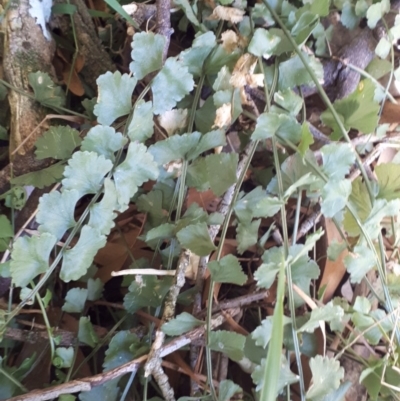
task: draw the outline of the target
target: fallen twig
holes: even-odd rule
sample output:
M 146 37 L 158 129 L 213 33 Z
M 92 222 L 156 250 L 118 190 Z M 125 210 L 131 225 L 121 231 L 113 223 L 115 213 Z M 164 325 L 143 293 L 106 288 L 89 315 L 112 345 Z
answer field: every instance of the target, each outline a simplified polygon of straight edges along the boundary
M 149 355 L 144 355 L 109 371 L 100 374 L 66 383 L 41 390 L 35 390 L 23 395 L 10 398 L 9 401 L 44 401 L 56 398 L 63 394 L 70 394 L 84 391 L 88 391 L 105 383 L 111 380 L 116 379 L 127 373 L 135 372 L 147 359 Z M 176 338 L 167 344 L 161 347 L 160 351 L 160 357 L 164 357 L 189 344 L 193 341 L 204 336 L 205 331 L 205 327 L 199 327 L 181 336 Z M 226 321 L 224 314 L 220 313 L 212 319 L 212 328 L 218 327 Z M 224 311 L 231 316 L 235 316 L 240 312 L 240 308 Z

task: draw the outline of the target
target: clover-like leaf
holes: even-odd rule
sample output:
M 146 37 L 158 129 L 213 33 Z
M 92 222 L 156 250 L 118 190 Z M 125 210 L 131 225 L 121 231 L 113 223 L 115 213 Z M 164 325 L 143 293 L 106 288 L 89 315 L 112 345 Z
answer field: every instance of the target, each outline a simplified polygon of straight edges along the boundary
M 149 147 L 149 153 L 153 155 L 155 161 L 160 165 L 168 163 L 172 161 L 181 159 L 186 160 L 189 152 L 193 152 L 196 148 L 200 140 L 201 136 L 200 132 L 192 132 L 194 133 L 179 135 L 175 135 L 162 141 L 160 141 L 153 145 Z
M 264 348 L 266 348 L 271 338 L 272 332 L 272 319 L 273 318 L 269 317 L 263 320 L 262 319 L 261 325 L 256 328 L 251 334 L 252 339 L 255 340 L 255 344 Z
M 210 155 L 205 158 L 207 169 L 208 180 L 210 184 L 211 189 L 216 196 L 221 196 L 229 187 L 235 183 L 237 178 L 236 173 L 238 161 L 238 157 L 237 153 L 221 153 L 219 154 L 214 154 Z M 215 173 L 218 171 L 218 174 Z
M 313 332 L 319 325 L 321 321 L 329 322 L 340 321 L 344 318 L 344 312 L 343 308 L 338 305 L 333 305 L 331 302 L 326 305 L 313 309 L 311 313 L 310 319 L 302 326 L 297 330 L 300 332 Z
M 173 277 L 163 277 L 162 279 L 158 279 L 154 276 L 136 276 L 135 280 L 130 285 L 128 289 L 129 291 L 124 298 L 124 307 L 128 312 L 133 313 L 143 307 L 157 307 L 162 304 L 163 299 L 168 292 L 173 282 Z
M 330 179 L 341 180 L 349 173 L 350 168 L 355 161 L 355 154 L 352 150 L 349 144 L 345 143 L 334 143 L 325 145 L 321 148 L 321 152 L 323 161 L 323 170 L 327 175 Z
M 200 140 L 196 148 L 188 152 L 187 156 L 189 160 L 193 160 L 197 158 L 204 152 L 217 147 L 226 145 L 226 136 L 224 130 L 214 130 L 207 133 L 201 136 Z
M 375 167 L 374 171 L 377 177 L 379 188 L 378 198 L 383 198 L 389 201 L 389 200 L 398 199 L 400 196 L 400 165 L 393 163 L 383 163 Z
M 40 160 L 45 158 L 64 159 L 68 159 L 72 154 L 75 148 L 76 148 L 80 145 L 82 141 L 77 130 L 67 126 L 51 126 L 35 143 L 36 150 L 35 152 L 36 158 Z
M 203 68 L 204 62 L 213 49 L 216 44 L 216 40 L 215 35 L 211 30 L 196 37 L 192 43 L 192 47 L 182 52 L 179 57 L 183 60 L 184 65 L 188 67 L 190 73 L 194 76 L 200 76 Z
M 351 193 L 351 184 L 350 180 L 344 179 L 336 181 L 328 181 L 324 186 L 322 190 L 322 205 L 321 210 L 325 217 L 332 218 L 340 211 L 346 206 L 349 197 Z
M 126 144 L 127 140 L 121 133 L 115 132 L 114 128 L 107 126 L 98 125 L 92 128 L 91 128 L 82 142 L 81 151 L 95 152 L 99 155 L 103 155 L 107 159 L 113 161 L 115 160 L 115 153 L 119 150 Z
M 261 219 L 257 219 L 250 222 L 244 222 L 246 223 L 239 222 L 237 228 L 237 234 L 236 238 L 238 242 L 238 254 L 242 254 L 249 248 L 257 243 L 259 227 L 260 227 Z
M 350 281 L 353 283 L 359 283 L 370 270 L 374 267 L 376 263 L 375 258 L 373 251 L 368 247 L 364 245 L 357 245 L 354 249 L 353 254 L 345 257 L 344 262 L 347 270 L 350 274 Z
M 208 345 L 211 350 L 222 352 L 234 361 L 238 361 L 243 358 L 243 353 L 246 337 L 240 334 L 229 331 L 219 330 L 217 331 L 211 331 L 208 341 Z
M 279 376 L 276 387 L 277 392 L 276 396 L 288 385 L 296 383 L 300 378 L 290 371 L 290 366 L 287 360 L 282 353 L 280 356 L 280 369 Z M 266 357 L 261 361 L 261 365 L 257 366 L 251 376 L 254 382 L 257 386 L 255 391 L 258 391 L 264 386 L 269 384 L 265 382 L 265 377 L 264 370 L 265 372 Z
M 80 196 L 78 190 L 65 190 L 62 192 L 54 191 L 48 194 L 44 194 L 39 201 L 39 206 L 37 216 L 37 221 L 40 225 L 39 230 L 41 232 L 48 232 L 54 235 L 58 240 L 61 239 L 65 232 L 70 228 L 74 227 L 76 223 L 74 216 L 75 207 Z
M 282 89 L 292 88 L 303 85 L 309 85 L 313 86 L 315 85 L 311 77 L 301 61 L 300 57 L 297 55 L 285 61 L 280 63 L 279 66 L 279 89 L 284 90 Z M 315 57 L 306 55 L 303 56 L 307 59 L 309 65 L 313 70 L 319 81 L 323 81 L 323 68 L 321 63 Z
M 80 197 L 87 194 L 94 194 L 100 189 L 104 179 L 104 177 L 111 169 L 113 165 L 110 160 L 106 159 L 102 155 L 98 155 L 94 152 L 76 152 L 69 161 L 68 165 L 65 169 L 64 174 L 65 178 L 62 182 L 64 189 L 76 189 L 79 193 Z M 96 169 L 92 167 L 96 165 Z
M 104 195 L 100 202 L 96 203 L 90 207 L 90 217 L 88 225 L 98 230 L 101 234 L 108 235 L 115 224 L 114 221 L 116 214 L 114 211 L 118 209 L 117 195 L 114 183 L 108 178 L 105 178 L 104 183 Z
M 133 72 L 136 79 L 140 80 L 148 74 L 161 68 L 163 61 L 163 50 L 167 39 L 162 35 L 151 32 L 139 32 L 134 34 L 132 42 L 132 51 L 131 53 L 132 61 L 129 66 L 130 70 Z
M 125 159 L 115 170 L 113 175 L 117 192 L 118 201 L 122 209 L 126 208 L 132 196 L 134 196 L 138 189 L 138 187 L 149 180 L 154 180 L 158 177 L 159 171 L 157 165 L 154 161 L 152 155 L 148 152 L 146 147 L 142 144 L 134 142 L 129 144 L 128 151 Z
M 152 136 L 154 123 L 153 118 L 153 106 L 151 101 L 145 102 L 144 100 L 140 100 L 135 106 L 132 118 L 129 124 L 127 133 L 131 141 L 136 141 L 143 142 Z
M 99 341 L 99 339 L 97 335 L 89 318 L 84 316 L 81 316 L 79 320 L 78 339 L 81 343 L 88 345 L 93 348 L 96 346 Z
M 190 225 L 182 229 L 177 233 L 177 237 L 179 242 L 183 247 L 188 249 L 198 256 L 204 256 L 208 255 L 212 251 L 217 249 L 211 240 L 206 223 L 199 223 Z
M 63 176 L 64 169 L 64 165 L 61 163 L 57 163 L 41 170 L 32 172 L 15 177 L 11 179 L 11 183 L 16 186 L 24 186 L 26 185 L 33 186 L 40 189 L 53 184 L 60 181 Z
M 178 336 L 189 331 L 194 328 L 199 326 L 204 325 L 204 322 L 195 318 L 195 317 L 190 314 L 186 312 L 183 312 L 173 319 L 162 325 L 161 329 L 164 333 L 170 336 Z
M 131 350 L 131 346 L 139 342 L 137 335 L 127 330 L 123 330 L 114 335 L 110 342 L 107 350 L 105 353 L 105 357 L 103 365 L 104 371 L 108 371 L 117 367 L 132 360 L 134 356 Z
M 59 369 L 64 368 L 68 368 L 72 365 L 74 353 L 74 348 L 72 347 L 57 347 L 55 353 L 55 357 L 53 360 L 53 364 Z
M 113 73 L 109 71 L 97 78 L 98 89 L 99 93 L 96 106 L 94 108 L 94 113 L 97 117 L 98 123 L 105 125 L 110 125 L 119 117 L 126 115 L 130 112 L 132 105 L 132 94 L 137 82 L 137 79 L 126 74 L 121 75 L 119 71 Z
M 168 58 L 161 70 L 154 79 L 151 85 L 153 94 L 154 110 L 154 114 L 161 114 L 172 109 L 183 97 L 191 92 L 194 86 L 193 76 L 188 72 L 188 68 L 181 62 L 174 58 Z
M 40 102 L 44 106 L 57 109 L 65 105 L 65 94 L 60 86 L 56 86 L 48 74 L 39 71 L 37 72 L 28 74 L 28 80 L 30 85 L 34 91 L 35 99 Z
M 282 263 L 285 263 L 285 259 L 284 257 L 282 248 L 274 247 L 265 251 L 262 257 L 263 263 L 259 267 L 254 274 L 258 286 L 264 288 L 269 289 L 273 283 Z
M 310 359 L 310 366 L 312 374 L 312 382 L 306 394 L 306 400 L 321 400 L 323 396 L 327 395 L 339 388 L 340 382 L 344 376 L 344 369 L 340 365 L 339 361 L 319 355 Z
M 89 301 L 95 301 L 101 298 L 101 297 L 103 290 L 104 285 L 100 278 L 96 278 L 96 280 L 92 279 L 94 278 L 89 278 L 87 284 L 88 293 L 88 297 L 87 297 Z
M 278 36 L 271 34 L 269 30 L 262 28 L 257 28 L 254 33 L 248 47 L 248 51 L 254 55 L 258 57 L 263 57 L 267 58 L 271 57 L 274 53 L 274 49 L 277 47 L 281 40 L 282 39 Z
M 371 80 L 366 79 L 360 82 L 356 90 L 350 95 L 343 99 L 335 101 L 333 105 L 337 112 L 340 116 L 346 129 L 354 128 L 366 134 L 373 132 L 378 124 L 379 103 L 374 99 L 375 87 Z M 337 124 L 330 111 L 326 110 L 321 115 L 321 119 L 325 125 L 330 126 L 334 131 L 334 138 L 341 138 L 341 132 Z
M 208 263 L 208 268 L 211 274 L 213 281 L 220 283 L 230 283 L 239 285 L 243 285 L 247 281 L 247 277 L 244 273 L 238 260 L 234 255 L 227 255 L 218 261 L 212 261 Z
M 224 380 L 219 383 L 219 386 L 218 401 L 230 401 L 235 394 L 238 393 L 242 392 L 242 391 L 241 387 L 230 380 Z
M 39 236 L 31 237 L 20 237 L 15 241 L 11 255 L 10 269 L 12 280 L 16 286 L 22 287 L 26 287 L 32 279 L 33 279 L 38 275 L 46 272 L 49 267 L 49 259 L 50 253 L 56 243 L 57 239 L 55 236 L 49 233 L 43 233 Z
M 83 312 L 84 306 L 87 299 L 87 295 L 88 293 L 87 289 L 81 288 L 71 288 L 67 293 L 65 297 L 65 302 L 62 308 L 63 311 L 71 313 L 79 313 Z
M 72 280 L 77 280 L 86 274 L 87 271 L 91 265 L 94 257 L 100 248 L 101 249 L 106 244 L 106 237 L 99 232 L 99 230 L 88 225 L 83 226 L 83 227 L 78 241 L 72 249 L 65 251 L 60 273 L 60 277 L 64 282 L 68 282 Z

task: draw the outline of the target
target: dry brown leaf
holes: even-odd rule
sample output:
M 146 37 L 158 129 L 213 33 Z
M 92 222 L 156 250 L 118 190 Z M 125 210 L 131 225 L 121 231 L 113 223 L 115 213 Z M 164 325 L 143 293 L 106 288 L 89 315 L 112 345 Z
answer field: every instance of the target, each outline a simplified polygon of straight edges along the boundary
M 221 128 L 228 127 L 231 123 L 232 119 L 232 115 L 231 114 L 232 108 L 231 103 L 228 103 L 224 104 L 216 110 L 216 115 L 214 123 L 213 128 Z
M 226 52 L 230 53 L 237 49 L 238 48 L 239 40 L 239 36 L 232 30 L 226 30 L 221 34 L 222 46 L 226 51 Z
M 213 13 L 207 18 L 210 20 L 221 20 L 228 21 L 234 24 L 237 23 L 241 22 L 246 11 L 235 8 L 222 6 L 217 6 L 213 11 Z
M 400 122 L 400 104 L 394 104 L 388 101 L 386 101 L 384 105 L 380 121 L 381 124 L 388 123 L 392 124 L 393 123 L 399 124 Z
M 346 269 L 344 265 L 343 260 L 348 254 L 347 248 L 341 252 L 336 261 L 332 261 L 327 258 L 325 264 L 320 284 L 320 288 L 326 285 L 323 301 L 325 303 L 329 302 L 332 298 L 339 284 L 343 278 L 346 272 Z M 326 244 L 327 247 L 334 239 L 341 243 L 342 239 L 335 225 L 332 220 L 326 218 L 325 220 Z M 326 255 L 326 250 L 324 250 L 324 254 Z

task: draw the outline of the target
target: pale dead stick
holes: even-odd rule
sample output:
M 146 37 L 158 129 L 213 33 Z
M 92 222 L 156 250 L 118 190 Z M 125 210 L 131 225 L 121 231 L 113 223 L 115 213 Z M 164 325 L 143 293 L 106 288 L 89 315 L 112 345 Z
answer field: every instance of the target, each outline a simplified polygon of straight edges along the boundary
M 113 271 L 111 272 L 111 276 L 116 277 L 114 276 L 133 275 L 149 275 L 170 276 L 174 276 L 176 272 L 176 270 L 161 270 L 150 268 L 146 268 L 148 269 L 129 269 L 118 271 Z

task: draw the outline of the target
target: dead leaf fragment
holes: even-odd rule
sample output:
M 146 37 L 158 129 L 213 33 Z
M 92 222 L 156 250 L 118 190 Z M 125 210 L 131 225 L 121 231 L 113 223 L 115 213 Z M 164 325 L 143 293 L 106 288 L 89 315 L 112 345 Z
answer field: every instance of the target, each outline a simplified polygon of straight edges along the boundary
M 176 131 L 186 128 L 187 122 L 188 113 L 187 109 L 174 109 L 161 114 L 158 118 L 159 123 L 165 130 L 169 137 L 176 133 Z
M 257 58 L 249 53 L 246 53 L 241 56 L 236 63 L 231 76 L 229 83 L 236 88 L 242 88 L 246 85 L 253 87 L 262 87 L 264 80 L 263 74 L 253 74 L 257 63 Z
M 222 46 L 226 51 L 226 52 L 230 53 L 237 49 L 239 46 L 239 36 L 232 30 L 226 30 L 221 34 Z
M 229 126 L 231 124 L 232 116 L 232 108 L 231 103 L 226 103 L 219 107 L 216 111 L 216 115 L 214 123 L 213 128 L 221 128 Z
M 213 13 L 207 18 L 210 20 L 221 20 L 228 21 L 235 24 L 241 22 L 246 11 L 230 7 L 221 6 L 217 6 L 213 11 Z

